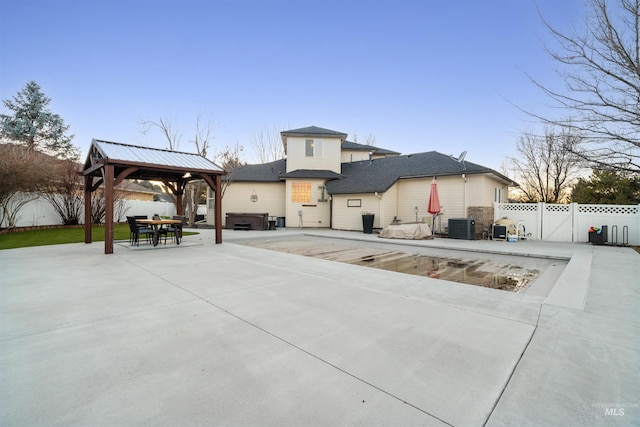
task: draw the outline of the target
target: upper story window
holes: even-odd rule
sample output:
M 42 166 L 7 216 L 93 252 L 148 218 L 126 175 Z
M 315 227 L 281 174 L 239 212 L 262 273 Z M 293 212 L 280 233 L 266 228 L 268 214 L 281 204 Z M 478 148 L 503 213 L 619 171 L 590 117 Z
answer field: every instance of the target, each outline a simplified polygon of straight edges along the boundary
M 305 157 L 322 157 L 323 145 L 323 140 L 313 139 L 305 139 Z

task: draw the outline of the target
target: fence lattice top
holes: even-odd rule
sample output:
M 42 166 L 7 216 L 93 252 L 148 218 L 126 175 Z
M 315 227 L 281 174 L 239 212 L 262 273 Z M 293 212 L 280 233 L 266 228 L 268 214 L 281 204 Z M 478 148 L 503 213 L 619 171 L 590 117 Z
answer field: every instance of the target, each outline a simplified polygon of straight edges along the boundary
M 638 215 L 638 206 L 630 205 L 579 205 L 578 209 L 580 213 L 608 214 L 629 215 Z

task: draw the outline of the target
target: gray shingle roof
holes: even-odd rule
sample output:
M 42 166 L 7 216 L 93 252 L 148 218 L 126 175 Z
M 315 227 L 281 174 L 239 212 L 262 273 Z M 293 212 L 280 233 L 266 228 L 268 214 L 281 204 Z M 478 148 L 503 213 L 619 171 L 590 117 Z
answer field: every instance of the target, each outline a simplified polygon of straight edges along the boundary
M 342 150 L 363 151 L 369 151 L 374 152 L 378 154 L 401 154 L 391 150 L 385 149 L 370 145 L 362 144 L 357 143 L 349 141 L 344 141 L 341 146 Z
M 298 178 L 321 179 L 336 179 L 341 177 L 341 175 L 333 171 L 329 170 L 320 170 L 298 169 L 300 170 L 295 170 L 284 175 L 285 178 Z
M 434 151 L 427 152 L 346 163 L 341 164 L 341 174 L 325 170 L 297 170 L 286 174 L 286 160 L 280 160 L 266 164 L 248 165 L 236 170 L 228 177 L 231 181 L 244 182 L 280 182 L 286 178 L 330 179 L 325 184 L 329 194 L 347 194 L 385 192 L 399 179 L 413 177 L 426 177 L 481 173 L 491 173 L 507 182 L 512 182 L 510 179 L 487 167 L 470 162 L 465 161 L 464 165 L 447 155 Z
M 441 176 L 460 174 L 492 173 L 509 182 L 509 179 L 489 168 L 470 162 L 464 162 L 464 165 L 447 155 L 433 151 L 421 153 L 370 160 L 347 163 L 343 163 L 341 172 L 343 178 L 326 182 L 326 188 L 329 194 L 347 194 L 385 192 L 400 178 Z
M 348 136 L 345 133 L 319 127 L 313 126 L 303 128 L 295 129 L 281 132 L 281 136 L 328 136 L 345 138 Z
M 237 169 L 228 175 L 227 179 L 231 181 L 242 182 L 279 182 L 284 178 L 283 176 L 286 172 L 286 159 L 282 159 L 276 161 L 263 164 L 247 165 Z

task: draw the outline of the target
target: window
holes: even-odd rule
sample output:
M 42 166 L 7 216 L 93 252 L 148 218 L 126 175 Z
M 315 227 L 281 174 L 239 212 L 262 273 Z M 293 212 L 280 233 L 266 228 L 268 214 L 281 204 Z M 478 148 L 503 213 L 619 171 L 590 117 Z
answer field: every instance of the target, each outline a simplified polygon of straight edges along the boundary
M 322 157 L 323 145 L 323 140 L 306 139 L 305 142 L 305 157 Z
M 500 188 L 494 188 L 494 202 L 502 202 L 502 189 Z
M 292 185 L 292 192 L 291 201 L 299 203 L 311 203 L 311 183 L 295 183 L 295 181 Z

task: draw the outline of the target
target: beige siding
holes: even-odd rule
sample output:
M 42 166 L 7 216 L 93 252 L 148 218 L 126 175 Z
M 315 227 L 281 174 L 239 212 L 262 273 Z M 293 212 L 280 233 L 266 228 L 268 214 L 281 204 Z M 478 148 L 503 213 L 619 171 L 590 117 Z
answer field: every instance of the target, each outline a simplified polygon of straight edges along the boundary
M 398 186 L 396 182 L 392 187 L 382 194 L 380 213 L 380 227 L 382 228 L 390 224 L 393 220 L 398 214 Z
M 341 153 L 341 162 L 344 163 L 369 160 L 369 152 L 365 151 L 357 150 L 343 150 Z M 377 154 L 373 153 L 372 158 L 373 159 L 385 158 L 388 155 L 381 154 Z
M 357 150 L 345 150 L 341 152 L 341 162 L 343 163 L 354 162 L 364 160 L 369 160 L 369 152 Z
M 416 219 L 415 207 L 418 206 L 418 221 L 421 221 L 423 217 L 428 217 L 432 216 L 427 211 L 432 178 L 418 178 L 414 179 L 403 179 L 398 181 L 398 217 L 404 222 L 414 222 Z M 446 226 L 446 221 L 450 218 L 466 217 L 466 207 L 465 203 L 466 195 L 465 183 L 460 176 L 452 176 L 450 177 L 441 177 L 437 179 L 438 187 L 438 193 L 443 214 L 442 217 L 443 226 Z
M 381 199 L 372 194 L 354 194 L 350 195 L 337 195 L 333 196 L 333 229 L 346 230 L 362 231 L 362 214 L 366 212 L 374 214 L 374 228 L 380 228 L 381 206 L 382 206 Z M 347 200 L 361 200 L 361 207 L 349 207 Z
M 271 216 L 285 216 L 285 183 L 256 183 L 234 182 L 226 188 L 222 202 L 222 220 L 224 225 L 226 214 L 230 212 L 263 213 L 267 213 Z M 213 199 L 208 203 L 207 220 L 207 224 L 213 224 L 214 220 Z M 254 193 L 258 197 L 256 202 L 251 202 L 251 197 Z
M 288 179 L 286 182 L 286 227 L 307 227 L 311 228 L 320 227 L 330 227 L 330 203 L 325 189 L 326 202 L 322 200 L 323 191 L 321 187 L 324 187 L 325 180 L 297 179 Z M 291 197 L 292 191 L 292 185 L 294 182 L 311 184 L 311 201 L 308 203 L 293 202 Z M 297 212 L 302 211 L 302 218 Z
M 469 206 L 483 206 L 488 207 L 493 206 L 495 189 L 501 189 L 501 199 L 499 202 L 508 202 L 508 187 L 500 180 L 492 174 L 488 174 L 486 175 L 473 175 L 467 176 L 469 183 Z
M 322 138 L 323 142 L 323 152 L 322 157 L 305 157 L 305 140 L 313 138 L 297 137 L 287 137 L 287 172 L 302 169 L 329 170 L 340 173 L 341 157 L 341 140 L 336 138 Z

